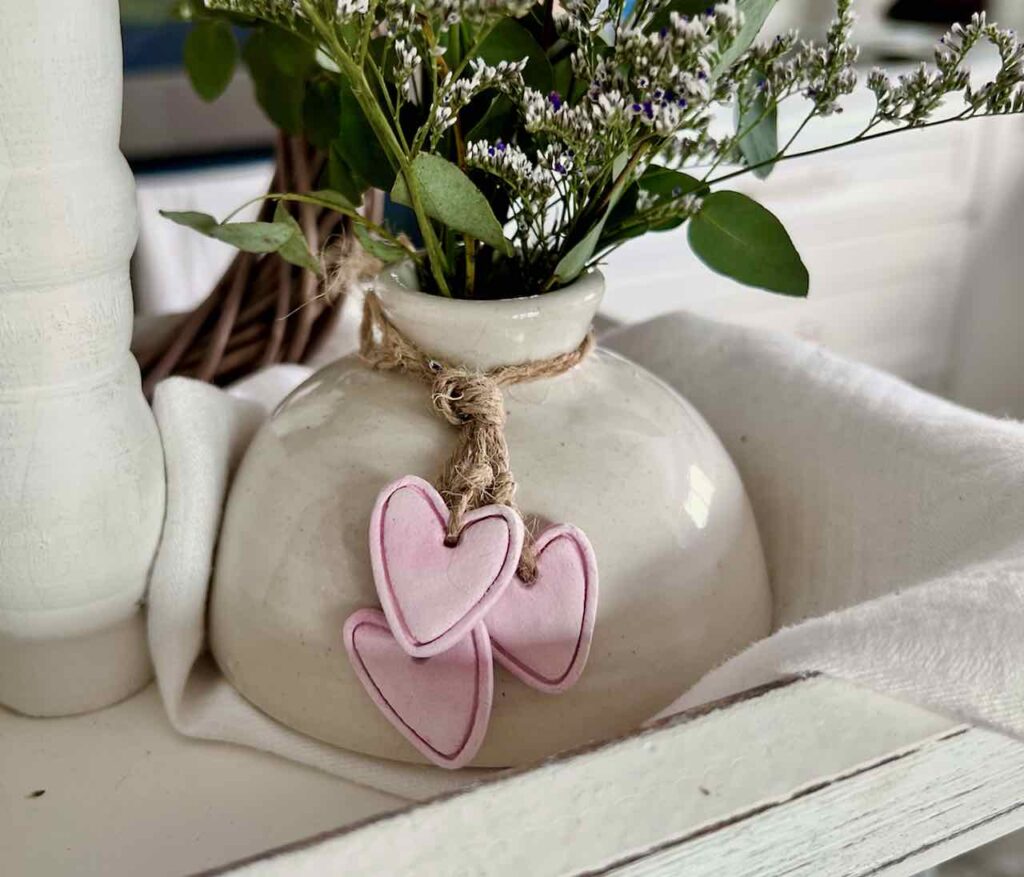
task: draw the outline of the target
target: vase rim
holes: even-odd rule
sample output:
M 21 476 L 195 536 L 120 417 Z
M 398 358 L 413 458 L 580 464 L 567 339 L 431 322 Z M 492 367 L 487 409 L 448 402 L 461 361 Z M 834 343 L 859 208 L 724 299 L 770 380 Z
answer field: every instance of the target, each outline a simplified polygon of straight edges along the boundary
M 559 298 L 579 296 L 583 290 L 590 291 L 591 287 L 599 286 L 603 291 L 605 280 L 603 273 L 597 268 L 587 269 L 569 284 L 547 292 L 504 298 L 460 298 L 437 295 L 420 289 L 409 283 L 414 276 L 406 270 L 411 267 L 411 263 L 403 263 L 402 267 L 388 266 L 378 273 L 372 283 L 384 283 L 390 291 L 428 297 L 449 304 L 504 304 L 509 305 L 519 302 L 555 301 Z
M 578 347 L 589 331 L 604 294 L 604 278 L 600 271 L 592 270 L 564 288 L 547 293 L 508 299 L 454 299 L 426 293 L 410 286 L 414 275 L 407 270 L 392 268 L 379 274 L 373 286 L 390 321 L 424 352 L 437 358 L 481 370 L 544 360 L 569 352 Z

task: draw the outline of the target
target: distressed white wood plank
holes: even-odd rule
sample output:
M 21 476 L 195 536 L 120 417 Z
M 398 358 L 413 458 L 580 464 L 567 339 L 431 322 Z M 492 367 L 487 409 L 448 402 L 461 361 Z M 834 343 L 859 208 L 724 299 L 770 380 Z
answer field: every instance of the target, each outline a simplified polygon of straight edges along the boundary
M 973 824 L 1024 800 L 1024 780 L 1013 772 L 1024 765 L 1024 747 L 993 734 L 972 731 L 917 708 L 835 680 L 815 678 L 768 690 L 737 703 L 675 719 L 660 727 L 541 765 L 317 841 L 289 852 L 227 869 L 227 873 L 253 875 L 299 875 L 327 873 L 343 867 L 346 874 L 574 874 L 609 871 L 653 854 L 706 855 L 709 871 L 692 870 L 688 859 L 685 873 L 772 875 L 797 854 L 808 860 L 803 874 L 855 874 L 867 871 L 826 869 L 837 852 L 867 842 L 878 844 L 892 860 L 964 826 L 964 809 L 954 805 L 960 795 L 972 809 Z M 912 782 L 922 789 L 930 765 L 946 764 L 953 804 L 939 806 L 946 820 L 933 829 L 916 816 L 901 827 Z M 801 854 L 784 834 L 758 827 L 793 814 L 792 831 L 802 835 L 806 848 Z M 735 833 L 735 862 L 722 869 L 725 832 Z M 847 827 L 826 845 L 816 827 L 831 821 Z M 988 798 L 974 790 L 991 780 L 996 786 Z M 652 873 L 680 873 L 678 862 L 668 859 L 669 869 Z M 984 770 L 976 784 L 973 770 Z
M 1017 832 L 1024 827 L 1024 809 L 1017 808 L 1005 814 L 961 833 L 953 835 L 944 841 L 876 871 L 869 877 L 931 877 L 923 872 Z M 946 871 L 937 872 L 936 877 L 946 877 Z
M 955 736 L 928 742 L 919 749 L 828 784 L 810 794 L 797 794 L 791 801 L 690 840 L 681 839 L 652 854 L 607 872 L 623 877 L 686 873 L 690 877 L 728 874 L 732 877 L 765 877 L 776 873 L 804 877 L 849 877 L 879 873 L 902 866 L 953 837 L 966 836 L 974 827 L 982 828 L 995 817 L 1012 814 L 1024 818 L 1024 745 L 991 732 L 968 730 Z

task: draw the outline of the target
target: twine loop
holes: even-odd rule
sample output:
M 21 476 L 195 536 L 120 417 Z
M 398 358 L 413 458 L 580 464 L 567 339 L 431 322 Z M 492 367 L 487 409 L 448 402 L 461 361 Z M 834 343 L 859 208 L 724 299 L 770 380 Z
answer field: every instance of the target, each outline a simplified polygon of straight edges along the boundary
M 521 514 L 515 502 L 516 488 L 504 429 L 507 418 L 502 387 L 539 378 L 556 376 L 570 370 L 590 353 L 595 343 L 591 332 L 575 350 L 546 360 L 501 367 L 484 372 L 429 357 L 399 331 L 387 317 L 377 296 L 371 291 L 366 294 L 360 337 L 360 354 L 374 369 L 403 371 L 431 385 L 431 399 L 434 410 L 448 423 L 459 430 L 456 447 L 445 465 L 436 486 L 450 511 L 446 539 L 448 545 L 456 545 L 464 516 L 474 509 L 491 504 L 506 505 Z M 528 532 L 517 573 L 527 584 L 536 578 L 536 555 Z

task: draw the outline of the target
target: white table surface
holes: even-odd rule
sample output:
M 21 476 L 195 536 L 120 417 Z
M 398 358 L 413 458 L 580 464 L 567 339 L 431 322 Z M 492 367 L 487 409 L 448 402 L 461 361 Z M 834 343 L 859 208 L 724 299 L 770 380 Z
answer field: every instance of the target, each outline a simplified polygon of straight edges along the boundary
M 154 686 L 111 708 L 87 715 L 55 719 L 28 719 L 0 708 L 0 874 L 39 877 L 47 875 L 181 875 L 212 867 L 404 805 L 401 799 L 357 786 L 324 773 L 242 747 L 192 740 L 175 733 L 166 719 Z

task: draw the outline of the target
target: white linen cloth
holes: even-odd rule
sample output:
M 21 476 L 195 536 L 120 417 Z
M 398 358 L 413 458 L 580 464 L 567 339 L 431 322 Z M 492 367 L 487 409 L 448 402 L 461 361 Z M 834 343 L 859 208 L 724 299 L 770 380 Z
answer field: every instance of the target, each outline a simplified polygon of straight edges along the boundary
M 660 376 L 695 404 L 716 431 L 740 468 L 759 525 L 775 599 L 775 633 L 712 671 L 664 714 L 737 692 L 792 672 L 822 671 L 978 724 L 1024 737 L 1024 424 L 988 418 L 930 396 L 869 367 L 853 364 L 804 342 L 676 314 L 618 332 L 609 344 Z M 149 587 L 149 637 L 160 690 L 172 724 L 185 735 L 235 742 L 263 749 L 410 799 L 429 797 L 486 775 L 483 771 L 448 772 L 382 761 L 332 747 L 289 730 L 250 705 L 229 685 L 205 651 L 205 609 L 217 532 L 231 474 L 256 428 L 274 404 L 309 373 L 303 367 L 279 366 L 248 379 L 228 393 L 184 379 L 169 379 L 158 388 L 154 405 L 167 459 L 168 505 L 164 533 Z

